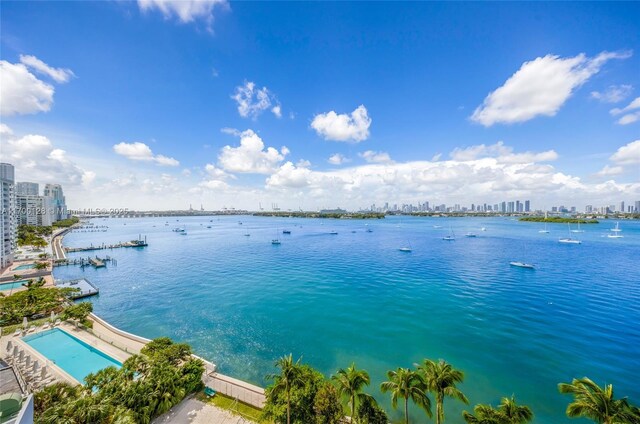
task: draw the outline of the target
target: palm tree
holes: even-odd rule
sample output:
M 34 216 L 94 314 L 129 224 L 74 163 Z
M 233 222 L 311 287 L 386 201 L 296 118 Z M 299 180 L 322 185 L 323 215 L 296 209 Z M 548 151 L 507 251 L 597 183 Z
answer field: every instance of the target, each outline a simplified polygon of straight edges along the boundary
M 479 404 L 474 407 L 473 414 L 472 414 L 464 410 L 462 414 L 465 421 L 470 424 L 507 424 L 505 416 L 499 411 L 495 409 L 490 405 Z
M 331 379 L 337 382 L 338 395 L 348 398 L 348 405 L 351 411 L 350 415 L 352 422 L 356 423 L 356 401 L 362 401 L 366 398 L 371 396 L 362 392 L 363 388 L 371 383 L 369 375 L 366 371 L 356 369 L 354 364 L 346 369 L 342 369 L 338 370 L 337 374 L 332 376 Z
M 444 415 L 443 404 L 445 395 L 469 404 L 466 396 L 456 387 L 456 383 L 461 383 L 464 378 L 464 373 L 453 368 L 452 365 L 443 360 L 437 362 L 427 359 L 425 359 L 422 365 L 418 365 L 418 370 L 422 373 L 426 384 L 426 389 L 434 394 L 436 399 L 436 423 L 441 424 L 444 420 Z
M 491 405 L 479 404 L 474 407 L 474 414 L 463 411 L 463 417 L 467 423 L 474 424 L 525 424 L 533 419 L 533 414 L 530 408 L 526 406 L 518 406 L 513 395 L 511 398 L 503 397 L 499 406 L 496 410 Z
M 404 402 L 405 424 L 409 424 L 408 407 L 408 403 L 409 397 L 417 405 L 425 410 L 426 414 L 430 417 L 432 416 L 431 409 L 431 402 L 424 390 L 425 382 L 422 376 L 418 372 L 405 368 L 398 368 L 397 371 L 388 371 L 387 376 L 389 380 L 381 384 L 382 393 L 391 392 L 392 407 L 396 410 L 398 398 L 403 398 Z
M 501 413 L 507 420 L 508 424 L 525 424 L 533 419 L 533 413 L 531 409 L 527 406 L 520 406 L 516 404 L 515 398 L 512 394 L 511 398 L 502 397 L 501 403 L 498 409 Z
M 271 393 L 277 394 L 279 392 L 284 392 L 286 398 L 287 412 L 287 424 L 291 424 L 291 401 L 290 396 L 292 387 L 301 382 L 301 377 L 300 358 L 295 363 L 292 358 L 292 354 L 289 354 L 278 359 L 275 364 L 281 370 L 280 374 L 272 374 L 266 378 L 274 380 L 274 384 L 270 389 Z
M 575 400 L 567 406 L 566 415 L 572 418 L 577 417 L 588 418 L 599 424 L 611 424 L 633 422 L 635 413 L 633 408 L 628 402 L 626 398 L 616 400 L 614 397 L 613 386 L 610 384 L 605 386 L 604 389 L 588 378 L 585 377 L 581 379 L 573 379 L 571 383 L 561 383 L 557 386 L 561 394 L 572 394 Z

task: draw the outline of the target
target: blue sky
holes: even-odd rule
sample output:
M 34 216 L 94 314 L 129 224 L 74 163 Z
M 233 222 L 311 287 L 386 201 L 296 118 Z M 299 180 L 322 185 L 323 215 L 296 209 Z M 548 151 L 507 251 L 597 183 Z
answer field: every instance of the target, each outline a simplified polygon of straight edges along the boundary
M 371 3 L 243 2 L 239 3 L 143 0 L 139 2 L 1 2 L 1 27 L 3 160 L 15 163 L 19 180 L 62 181 L 72 207 L 184 208 L 190 203 L 211 208 L 231 206 L 255 209 L 258 201 L 287 208 L 356 207 L 382 202 L 493 203 L 530 197 L 538 208 L 548 204 L 600 205 L 640 199 L 640 77 L 640 6 L 636 3 Z

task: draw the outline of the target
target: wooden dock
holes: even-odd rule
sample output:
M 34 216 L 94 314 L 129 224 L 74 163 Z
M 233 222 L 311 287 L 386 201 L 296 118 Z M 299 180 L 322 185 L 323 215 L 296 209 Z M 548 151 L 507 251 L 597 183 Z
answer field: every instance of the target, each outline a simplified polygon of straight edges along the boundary
M 89 263 L 96 268 L 106 267 L 105 261 L 96 256 L 95 258 L 91 258 L 91 257 L 88 259 Z
M 67 247 L 64 248 L 65 252 L 70 253 L 77 252 L 90 251 L 110 249 L 125 248 L 142 248 L 148 246 L 145 235 L 144 239 L 133 240 L 126 242 L 122 242 L 114 244 L 107 244 L 103 243 L 102 245 L 85 247 L 79 247 L 75 248 Z

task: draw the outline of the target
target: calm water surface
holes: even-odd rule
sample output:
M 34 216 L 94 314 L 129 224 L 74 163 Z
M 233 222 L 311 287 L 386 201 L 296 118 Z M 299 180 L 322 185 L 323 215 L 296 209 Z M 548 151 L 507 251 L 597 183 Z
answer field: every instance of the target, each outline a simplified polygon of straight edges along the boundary
M 640 221 L 622 221 L 623 239 L 606 238 L 613 221 L 583 227 L 585 233 L 572 235 L 584 241 L 581 245 L 560 245 L 557 238 L 569 235 L 565 224 L 549 225 L 550 234 L 540 234 L 541 224 L 520 222 L 507 218 L 390 218 L 372 221 L 240 217 L 198 217 L 94 220 L 97 225 L 109 225 L 108 232 L 74 232 L 65 237 L 64 245 L 75 247 L 125 241 L 146 234 L 150 247 L 93 252 L 117 258 L 117 265 L 104 269 L 56 268 L 55 277 L 63 280 L 85 276 L 100 288 L 101 294 L 93 299 L 95 312 L 120 328 L 149 338 L 168 336 L 191 344 L 198 354 L 218 364 L 220 371 L 262 385 L 264 375 L 272 372 L 275 358 L 291 352 L 328 375 L 354 362 L 371 373 L 372 391 L 390 411 L 388 399 L 377 390 L 388 369 L 411 366 L 425 357 L 444 358 L 467 373 L 462 389 L 472 403 L 498 403 L 501 396 L 515 394 L 518 401 L 533 407 L 537 423 L 570 423 L 563 413 L 570 398 L 557 394 L 557 383 L 586 375 L 601 384 L 614 383 L 617 396 L 627 396 L 636 404 L 640 403 L 640 279 Z M 445 403 L 450 422 L 459 422 L 464 405 Z M 537 264 L 535 271 L 508 266 L 513 259 Z M 451 242 L 441 240 L 451 229 L 458 239 Z M 186 227 L 187 237 L 171 231 L 177 226 Z M 411 245 L 412 253 L 401 253 L 397 248 Z M 270 241 L 277 235 L 283 243 L 275 247 Z M 413 411 L 419 422 L 427 422 L 425 416 Z M 469 231 L 477 233 L 477 238 L 463 237 Z M 292 235 L 282 235 L 282 229 L 291 229 Z

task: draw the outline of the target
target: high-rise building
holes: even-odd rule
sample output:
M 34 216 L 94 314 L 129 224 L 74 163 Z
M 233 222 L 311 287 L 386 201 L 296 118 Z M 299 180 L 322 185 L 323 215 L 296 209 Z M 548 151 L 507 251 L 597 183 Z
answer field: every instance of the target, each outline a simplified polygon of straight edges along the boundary
M 591 205 L 586 205 L 585 209 L 585 213 L 592 213 L 593 211 L 593 206 Z
M 15 173 L 13 165 L 6 163 L 0 163 L 0 200 L 2 211 L 0 219 L 0 234 L 1 238 L 0 255 L 0 269 L 4 269 L 13 263 L 13 258 L 16 241 L 16 231 L 17 229 L 15 217 Z
M 531 211 L 530 206 L 530 200 L 526 200 L 524 203 L 524 212 L 529 212 Z
M 623 201 L 621 201 L 620 206 L 620 212 L 623 213 L 625 212 L 625 202 Z
M 44 196 L 52 198 L 51 203 L 54 210 L 54 220 L 56 221 L 64 219 L 68 217 L 67 209 L 65 199 L 61 185 L 57 184 L 46 184 L 44 190 Z
M 511 213 L 515 212 L 515 203 L 513 201 L 509 201 L 507 205 L 507 213 Z
M 640 201 L 635 201 L 635 208 L 634 212 L 636 213 L 640 213 Z
M 16 219 L 18 225 L 49 226 L 53 224 L 56 220 L 56 213 L 55 209 L 52 205 L 52 198 L 45 196 L 21 195 L 16 195 Z
M 24 195 L 35 196 L 39 195 L 39 183 L 23 182 L 17 182 L 15 188 L 16 186 L 16 196 Z

